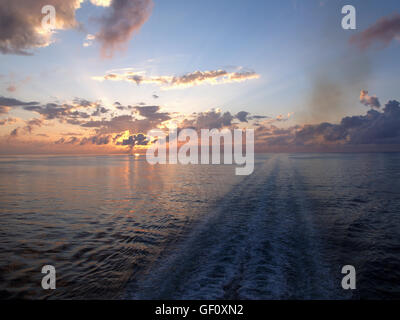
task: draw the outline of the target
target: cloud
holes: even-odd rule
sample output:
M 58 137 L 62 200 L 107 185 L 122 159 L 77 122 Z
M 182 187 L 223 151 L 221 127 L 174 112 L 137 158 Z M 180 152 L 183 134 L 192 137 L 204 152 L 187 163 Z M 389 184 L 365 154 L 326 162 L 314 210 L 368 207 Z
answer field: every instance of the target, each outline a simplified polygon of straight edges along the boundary
M 109 112 L 110 110 L 104 107 L 99 106 L 91 115 L 92 116 L 100 116 L 105 114 Z
M 353 35 L 350 39 L 350 43 L 354 45 L 359 47 L 360 49 L 365 50 L 371 47 L 376 43 L 381 43 L 383 48 L 384 47 L 388 46 L 392 41 L 400 36 L 400 13 L 394 13 L 394 14 L 384 17 L 380 19 L 375 23 L 371 26 L 365 30 L 357 34 Z
M 143 146 L 147 145 L 151 142 L 150 141 L 143 133 L 140 133 L 131 135 L 126 139 L 124 139 L 120 142 L 115 143 L 118 145 L 126 146 L 130 146 L 130 150 L 134 148 L 134 147 L 138 145 Z
M 9 107 L 29 106 L 39 105 L 39 102 L 33 102 L 35 101 L 29 102 L 24 102 L 13 98 L 9 98 L 1 96 L 0 97 L 0 106 Z
M 149 119 L 162 122 L 163 121 L 169 120 L 170 118 L 169 114 L 167 113 L 158 112 L 160 108 L 159 106 L 137 106 L 132 108 L 137 111 L 139 115 L 148 119 Z
M 232 121 L 234 118 L 230 112 L 226 112 L 222 113 L 221 109 L 212 109 L 209 111 L 198 113 L 193 114 L 192 119 L 185 119 L 182 123 L 182 128 L 186 128 L 205 129 L 211 129 L 216 128 L 218 129 L 224 127 L 228 127 L 232 125 Z
M 89 144 L 100 145 L 105 145 L 109 144 L 112 140 L 112 136 L 110 135 L 97 135 L 87 138 L 85 137 L 81 139 L 80 144 L 81 145 Z
M 48 103 L 45 105 L 28 105 L 23 108 L 28 111 L 32 111 L 38 113 L 44 117 L 44 119 L 49 120 L 57 119 L 61 122 L 65 121 L 66 122 L 72 124 L 80 124 L 82 120 L 90 118 L 92 116 L 100 116 L 108 112 L 109 110 L 101 106 L 101 102 L 93 102 L 83 99 L 75 98 L 72 103 L 68 104 L 68 103 L 61 104 L 53 103 Z M 86 111 L 91 109 L 95 109 L 91 114 Z
M 206 84 L 215 85 L 229 83 L 242 82 L 247 80 L 256 79 L 261 76 L 252 71 L 234 72 L 229 72 L 225 70 L 214 70 L 210 71 L 197 71 L 179 76 L 147 76 L 145 71 L 140 71 L 136 72 L 132 71 L 128 71 L 121 73 L 108 73 L 102 77 L 96 76 L 91 78 L 98 81 L 108 80 L 115 81 L 124 81 L 136 83 L 137 85 L 144 84 L 152 84 L 159 85 L 163 90 L 185 88 Z
M 250 116 L 250 113 L 245 111 L 240 111 L 233 117 L 237 119 L 241 122 L 246 122 L 246 123 L 251 120 L 259 120 L 269 118 L 268 116 L 256 115 L 254 115 Z M 288 117 L 290 116 L 289 114 Z M 282 117 L 281 115 L 280 117 Z
M 0 34 L 0 53 L 4 54 L 33 55 L 32 49 L 49 46 L 54 41 L 53 37 L 56 31 L 81 27 L 75 16 L 76 11 L 84 0 L 0 0 L 0 19 L 1 23 Z M 104 14 L 94 19 L 99 25 L 99 30 L 95 35 L 88 34 L 83 44 L 86 47 L 92 45 L 93 41 L 99 42 L 101 46 L 101 52 L 104 57 L 111 57 L 117 49 L 124 48 L 134 33 L 138 31 L 142 25 L 146 22 L 151 13 L 152 7 L 152 0 L 89 0 L 94 5 L 104 7 Z M 42 19 L 46 16 L 40 12 L 45 5 L 53 5 L 56 11 L 56 24 L 53 31 L 47 28 L 43 28 Z
M 251 116 L 249 112 L 245 111 L 239 111 L 236 115 L 232 115 L 229 111 L 225 112 L 218 108 L 214 109 L 214 108 L 208 111 L 198 113 L 194 113 L 190 116 L 184 118 L 179 126 L 182 128 L 193 128 L 198 130 L 203 129 L 211 129 L 215 128 L 218 129 L 226 127 L 229 128 L 233 128 L 237 126 L 238 122 L 234 122 L 235 119 L 240 122 L 247 123 L 252 120 L 256 121 L 261 119 L 270 118 L 266 116 L 256 115 Z
M 85 99 L 78 98 L 74 98 L 73 100 L 73 104 L 75 108 L 80 107 L 86 108 L 93 107 L 98 107 L 100 106 L 100 102 L 95 102 L 89 101 Z
M 382 112 L 372 109 L 368 111 L 366 115 L 344 117 L 339 124 L 334 124 L 326 122 L 313 125 L 295 126 L 283 129 L 275 126 L 261 126 L 256 131 L 256 140 L 259 148 L 264 149 L 273 146 L 277 146 L 281 148 L 287 147 L 292 148 L 302 146 L 316 147 L 321 146 L 334 146 L 339 147 L 345 145 L 387 145 L 400 144 L 400 105 L 398 101 L 392 100 L 387 103 Z
M 254 115 L 250 117 L 247 117 L 248 120 L 257 120 L 269 118 L 268 116 L 256 115 Z
M 103 57 L 112 57 L 115 51 L 115 50 L 122 49 L 130 39 L 135 31 L 138 31 L 150 16 L 153 4 L 151 0 L 113 0 L 105 15 L 98 19 L 100 23 L 100 29 L 95 36 L 97 41 L 101 44 L 101 50 Z M 96 0 L 97 3 L 103 3 L 106 1 L 100 1 Z
M 170 86 L 173 88 L 186 87 L 190 87 L 205 83 L 210 84 L 216 84 L 237 82 L 241 82 L 246 80 L 259 78 L 259 75 L 254 72 L 232 72 L 230 73 L 224 70 L 217 70 L 213 71 L 196 71 L 192 73 L 186 74 L 182 76 L 175 77 L 174 76 L 170 82 Z
M 74 136 L 73 136 L 69 138 L 68 139 L 64 138 L 63 137 L 53 143 L 57 144 L 75 144 L 79 143 L 80 139 Z
M 373 108 L 380 108 L 380 103 L 377 97 L 375 96 L 370 96 L 368 95 L 368 91 L 364 90 L 361 90 L 360 95 L 360 102 L 366 106 Z
M 32 106 L 24 107 L 24 109 L 28 111 L 32 111 L 36 112 L 40 114 L 47 120 L 60 119 L 69 117 L 71 110 L 73 106 L 65 104 L 64 105 L 60 105 L 53 103 L 49 103 L 44 106 Z
M 40 12 L 45 5 L 53 5 L 56 10 L 56 29 L 67 29 L 76 27 L 78 24 L 75 18 L 75 10 L 79 8 L 82 0 L 37 0 L 33 1 L 29 0 L 0 0 L 0 19 L 1 23 L 0 34 L 0 53 L 5 54 L 32 55 L 31 48 L 46 47 L 52 42 L 52 37 L 53 31 L 42 28 L 42 18 L 45 16 Z
M 33 105 L 23 107 L 27 110 L 39 113 L 41 117 L 25 121 L 24 126 L 16 128 L 10 133 L 12 137 L 21 137 L 12 141 L 24 140 L 24 136 L 32 132 L 35 128 L 45 125 L 48 120 L 57 119 L 78 126 L 78 133 L 65 131 L 58 134 L 59 139 L 54 142 L 51 146 L 64 146 L 75 153 L 79 149 L 93 151 L 100 146 L 105 146 L 107 150 L 130 150 L 138 146 L 144 146 L 150 143 L 144 134 L 150 130 L 157 128 L 167 131 L 173 122 L 179 130 L 186 128 L 202 129 L 225 128 L 233 129 L 238 126 L 255 127 L 256 151 L 295 151 L 300 150 L 317 151 L 322 150 L 339 151 L 344 149 L 351 150 L 358 150 L 366 145 L 370 146 L 370 150 L 389 150 L 400 149 L 400 105 L 398 101 L 391 100 L 378 110 L 370 109 L 363 115 L 343 117 L 339 123 L 323 122 L 315 124 L 297 125 L 283 127 L 283 123 L 289 119 L 292 113 L 270 117 L 259 115 L 253 115 L 244 110 L 233 115 L 231 112 L 214 109 L 189 115 L 161 112 L 159 106 L 130 106 L 125 109 L 132 112 L 128 114 L 118 115 L 107 113 L 102 114 L 100 104 L 81 99 L 75 99 L 72 104 L 48 104 L 44 106 Z M 361 100 L 369 106 L 374 105 L 377 109 L 378 102 L 376 97 L 370 97 L 367 91 L 361 91 Z M 84 108 L 100 112 L 100 118 L 94 118 L 88 113 L 83 112 L 80 108 Z M 0 125 L 12 124 L 18 120 L 11 118 L 0 120 Z M 24 102 L 16 100 L 8 100 L 8 104 L 19 105 Z M 114 103 L 115 106 L 121 106 L 121 103 Z
M 241 122 L 248 122 L 248 118 L 247 118 L 249 114 L 250 113 L 245 111 L 241 111 L 239 112 L 234 116 Z
M 32 101 L 33 102 L 24 102 L 13 98 L 9 98 L 1 96 L 0 97 L 0 115 L 2 114 L 6 114 L 9 112 L 12 107 L 36 106 L 40 103 L 36 102 Z
M 95 128 L 99 134 L 103 134 L 118 133 L 128 130 L 131 132 L 146 132 L 150 130 L 158 127 L 161 123 L 170 119 L 170 114 L 163 112 L 158 112 L 160 108 L 159 106 L 137 106 L 133 108 L 139 116 L 143 117 L 143 119 L 137 119 L 131 115 L 123 115 L 115 116 L 110 119 L 105 119 L 97 121 L 89 121 L 81 124 L 82 127 L 87 128 Z
M 43 123 L 43 119 L 39 119 L 35 118 L 37 119 L 33 119 L 26 121 L 25 122 L 25 126 L 16 128 L 15 129 L 11 131 L 10 136 L 12 137 L 16 137 L 20 135 L 22 133 L 27 134 L 31 134 L 35 127 L 41 127 Z

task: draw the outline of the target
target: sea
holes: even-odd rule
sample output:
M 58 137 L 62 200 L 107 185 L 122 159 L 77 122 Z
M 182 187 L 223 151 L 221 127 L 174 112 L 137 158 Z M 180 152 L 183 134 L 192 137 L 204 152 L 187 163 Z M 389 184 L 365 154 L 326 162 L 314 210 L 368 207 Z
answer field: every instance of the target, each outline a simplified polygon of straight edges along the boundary
M 0 299 L 301 299 L 400 299 L 400 153 L 304 153 L 282 154 L 256 154 L 254 172 L 247 176 L 235 176 L 236 165 L 184 165 L 180 164 L 150 165 L 143 156 L 118 155 L 48 156 L 0 156 Z M 42 268 L 46 265 L 54 266 L 56 273 L 56 290 L 42 289 Z M 349 265 L 355 268 L 356 289 L 344 289 L 342 268 Z

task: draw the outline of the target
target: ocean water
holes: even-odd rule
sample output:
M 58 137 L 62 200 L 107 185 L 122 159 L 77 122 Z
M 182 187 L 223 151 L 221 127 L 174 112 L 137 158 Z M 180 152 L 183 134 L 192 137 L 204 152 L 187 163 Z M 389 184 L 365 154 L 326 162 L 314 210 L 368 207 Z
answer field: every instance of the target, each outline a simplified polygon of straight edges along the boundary
M 249 176 L 234 176 L 235 165 L 148 165 L 144 158 L 127 156 L 26 156 L 0 157 L 0 298 L 57 299 L 366 299 L 400 299 L 400 153 L 315 154 L 257 154 L 254 173 Z M 353 264 L 357 273 L 357 290 L 343 290 L 341 286 L 341 267 Z M 42 290 L 41 285 L 41 267 L 48 264 L 56 267 L 56 290 Z

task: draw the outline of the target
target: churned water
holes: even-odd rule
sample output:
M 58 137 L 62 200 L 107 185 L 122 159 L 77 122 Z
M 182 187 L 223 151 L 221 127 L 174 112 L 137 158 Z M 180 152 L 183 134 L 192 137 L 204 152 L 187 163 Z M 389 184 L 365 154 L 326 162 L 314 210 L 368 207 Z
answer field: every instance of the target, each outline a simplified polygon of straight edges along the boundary
M 400 298 L 400 153 L 375 153 L 371 154 L 257 154 L 254 173 L 249 176 L 235 176 L 235 165 L 148 165 L 144 158 L 125 156 L 17 156 L 0 158 L 0 298 L 46 298 L 213 299 L 317 299 Z M 357 290 L 343 290 L 341 286 L 341 267 L 352 264 L 357 272 Z M 42 290 L 41 285 L 41 267 L 48 264 L 53 265 L 57 274 L 56 290 Z

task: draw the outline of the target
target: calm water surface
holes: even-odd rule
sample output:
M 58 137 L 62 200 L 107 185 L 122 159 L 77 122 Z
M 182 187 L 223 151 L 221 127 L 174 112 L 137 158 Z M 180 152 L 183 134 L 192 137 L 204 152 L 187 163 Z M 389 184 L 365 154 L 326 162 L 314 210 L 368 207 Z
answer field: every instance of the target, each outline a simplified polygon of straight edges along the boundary
M 28 156 L 0 157 L 0 298 L 116 298 L 227 299 L 400 298 L 400 154 L 392 153 L 370 154 L 277 154 L 257 155 L 254 174 L 244 177 L 234 176 L 234 165 L 176 165 L 150 166 L 144 159 L 127 156 Z M 51 292 L 41 289 L 41 267 L 47 264 L 55 265 L 57 272 L 57 289 Z M 341 290 L 341 267 L 347 264 L 354 265 L 357 271 L 357 291 Z

